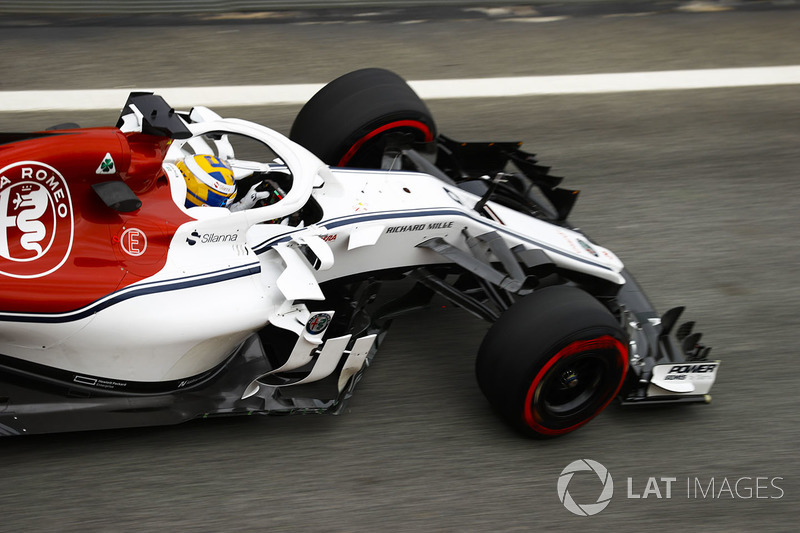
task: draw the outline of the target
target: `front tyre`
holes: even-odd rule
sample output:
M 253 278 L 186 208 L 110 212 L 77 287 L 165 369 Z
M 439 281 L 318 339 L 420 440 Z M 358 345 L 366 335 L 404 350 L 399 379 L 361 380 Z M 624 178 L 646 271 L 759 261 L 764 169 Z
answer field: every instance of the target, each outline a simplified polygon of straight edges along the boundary
M 489 330 L 480 347 L 476 364 L 476 373 L 479 386 L 493 407 L 514 427 L 526 434 L 538 437 L 555 437 L 574 431 L 599 414 L 618 393 L 625 379 L 628 366 L 627 338 L 617 320 L 600 302 L 586 292 L 572 286 L 554 286 L 537 291 L 513 304 Z

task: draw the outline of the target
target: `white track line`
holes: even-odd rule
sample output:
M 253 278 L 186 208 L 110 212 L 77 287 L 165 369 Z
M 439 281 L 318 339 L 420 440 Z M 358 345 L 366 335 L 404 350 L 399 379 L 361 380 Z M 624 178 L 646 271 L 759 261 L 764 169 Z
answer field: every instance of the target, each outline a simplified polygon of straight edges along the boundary
M 409 81 L 412 88 L 424 99 L 447 99 L 577 94 L 617 93 L 624 92 L 788 85 L 800 84 L 800 66 L 765 67 L 571 75 Z M 293 84 L 287 85 L 152 88 L 134 90 L 151 90 L 165 98 L 173 107 L 183 109 L 198 105 L 213 107 L 303 104 L 324 84 Z M 132 88 L 115 89 L 0 91 L 0 112 L 59 110 L 93 110 L 120 109 Z

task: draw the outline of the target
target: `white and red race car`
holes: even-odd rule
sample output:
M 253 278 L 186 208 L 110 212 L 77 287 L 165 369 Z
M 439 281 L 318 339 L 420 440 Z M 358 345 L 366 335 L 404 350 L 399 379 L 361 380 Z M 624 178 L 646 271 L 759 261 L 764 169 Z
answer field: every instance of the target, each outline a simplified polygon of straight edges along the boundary
M 460 143 L 439 134 L 426 106 L 398 75 L 378 68 L 343 75 L 323 88 L 301 110 L 288 137 L 246 120 L 223 118 L 205 107 L 176 113 L 160 97 L 147 93 L 131 93 L 116 127 L 83 129 L 64 125 L 43 132 L 0 134 L 0 436 L 163 424 L 216 415 L 337 412 L 351 395 L 394 317 L 423 307 L 437 296 L 493 323 L 477 353 L 476 374 L 482 391 L 499 414 L 524 434 L 553 437 L 573 431 L 593 418 L 616 397 L 625 403 L 706 402 L 718 368 L 690 323 L 675 328 L 682 307 L 658 316 L 618 258 L 566 222 L 578 192 L 566 189 L 516 143 Z M 188 157 L 206 154 L 222 160 L 232 169 L 240 195 L 259 190 L 259 201 L 248 209 L 185 206 L 186 182 L 176 164 Z

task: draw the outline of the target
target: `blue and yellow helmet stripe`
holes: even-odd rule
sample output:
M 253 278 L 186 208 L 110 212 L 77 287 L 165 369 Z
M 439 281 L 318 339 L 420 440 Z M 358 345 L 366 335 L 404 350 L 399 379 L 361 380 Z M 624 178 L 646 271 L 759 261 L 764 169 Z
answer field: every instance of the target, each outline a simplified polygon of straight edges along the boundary
M 205 205 L 215 207 L 227 206 L 236 197 L 236 185 L 232 169 L 225 163 L 215 156 L 202 154 L 188 157 L 176 165 L 183 174 L 187 187 L 186 207 L 200 206 Z

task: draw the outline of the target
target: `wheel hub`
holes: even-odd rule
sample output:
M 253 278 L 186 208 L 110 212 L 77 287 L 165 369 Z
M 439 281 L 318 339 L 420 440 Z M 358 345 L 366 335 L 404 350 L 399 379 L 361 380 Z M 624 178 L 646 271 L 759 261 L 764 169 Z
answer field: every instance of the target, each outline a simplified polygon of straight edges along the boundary
M 579 383 L 578 375 L 574 370 L 568 369 L 562 373 L 560 380 L 562 385 L 567 389 L 571 389 L 576 387 Z

